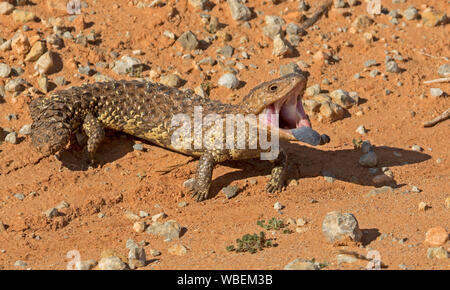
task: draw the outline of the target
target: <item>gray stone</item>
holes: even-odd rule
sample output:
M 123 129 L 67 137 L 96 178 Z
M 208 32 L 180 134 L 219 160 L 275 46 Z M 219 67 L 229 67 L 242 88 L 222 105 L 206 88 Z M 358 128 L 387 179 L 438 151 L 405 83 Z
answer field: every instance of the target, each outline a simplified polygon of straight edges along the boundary
M 25 135 L 30 135 L 31 133 L 31 124 L 26 124 L 24 125 L 23 125 L 21 129 L 19 131 L 20 134 Z
M 219 54 L 225 56 L 227 58 L 231 58 L 234 52 L 234 48 L 232 46 L 228 45 L 225 46 L 217 50 L 217 54 Z
M 286 33 L 289 35 L 303 35 L 305 34 L 305 30 L 303 29 L 298 25 L 294 23 L 289 23 L 286 27 Z
M 12 13 L 15 8 L 13 7 L 15 6 L 7 2 L 1 2 L 0 5 L 0 15 L 6 15 Z
M 334 6 L 336 8 L 344 8 L 346 4 L 347 3 L 343 0 L 333 0 Z
M 444 247 L 432 247 L 427 249 L 427 258 L 430 259 L 445 259 L 450 258 L 450 256 L 448 252 L 446 251 Z
M 45 216 L 48 218 L 52 218 L 58 216 L 59 214 L 58 210 L 56 208 L 52 208 L 44 212 Z
M 297 259 L 296 259 L 291 262 L 284 267 L 284 270 L 320 270 L 320 267 L 314 263 L 310 261 L 299 258 Z
M 276 35 L 273 40 L 273 46 L 272 55 L 279 57 L 286 57 L 291 55 L 292 53 L 292 49 L 287 41 L 280 35 Z
M 295 62 L 290 62 L 292 63 L 285 64 L 280 66 L 280 76 L 283 76 L 292 73 L 302 73 L 301 69 L 299 67 Z
M 419 14 L 418 15 L 418 11 L 415 7 L 411 6 L 410 6 L 403 12 L 402 16 L 408 20 L 413 20 L 418 18 Z
M 143 144 L 134 144 L 133 147 L 133 149 L 139 151 L 143 151 L 144 149 Z
M 361 156 L 359 160 L 359 164 L 365 167 L 374 167 L 376 166 L 378 162 L 377 156 L 374 151 L 369 151 Z
M 227 199 L 230 199 L 237 195 L 240 190 L 241 189 L 237 186 L 229 185 L 231 186 L 229 186 L 222 188 L 222 192 L 225 194 Z
M 76 262 L 75 267 L 76 270 L 90 270 L 97 265 L 97 262 L 94 260 L 88 260 L 86 261 L 80 261 Z
M 363 141 L 361 145 L 361 150 L 363 153 L 367 153 L 371 151 L 373 151 L 373 147 L 369 141 Z
M 450 64 L 447 63 L 442 65 L 438 68 L 438 74 L 442 77 L 450 77 Z
M 138 247 L 132 247 L 134 248 L 130 248 L 128 255 L 128 263 L 130 268 L 133 269 L 140 267 L 144 267 L 146 264 L 146 256 L 144 248 Z
M 318 84 L 314 84 L 316 85 L 313 85 L 309 87 L 305 90 L 305 95 L 308 96 L 315 96 L 320 94 L 321 90 L 320 85 Z
M 59 76 L 54 79 L 55 84 L 57 84 L 59 86 L 63 86 L 67 84 L 67 82 L 63 76 Z
M 16 194 L 14 194 L 14 197 L 20 200 L 24 200 L 25 199 L 25 195 L 20 193 Z
M 8 134 L 7 134 L 5 138 L 5 141 L 12 144 L 17 144 L 17 134 L 16 132 L 12 132 Z
M 160 83 L 170 87 L 175 87 L 177 88 L 181 86 L 183 82 L 183 80 L 176 74 L 167 74 L 160 77 Z
M 158 235 L 163 237 L 166 239 L 170 239 L 179 238 L 181 231 L 181 227 L 177 222 L 173 220 L 169 220 L 163 224 L 158 222 L 155 222 L 147 228 L 145 232 L 151 234 Z
M 131 57 L 127 55 L 124 55 L 121 59 L 114 62 L 114 67 L 112 71 L 119 75 L 130 74 L 128 75 L 137 76 L 142 72 L 143 66 L 143 65 L 139 59 Z
M 388 192 L 393 192 L 393 188 L 389 186 L 383 186 L 379 188 L 376 188 L 372 190 L 365 196 L 370 197 L 371 197 Z
M 435 97 L 439 97 L 443 96 L 444 92 L 443 93 L 442 89 L 438 88 L 430 88 L 430 92 L 431 96 Z
M 116 256 L 110 256 L 112 257 L 107 257 L 103 258 L 99 261 L 98 266 L 100 270 L 123 270 L 127 268 L 126 264 L 122 262 L 120 258 Z
M 364 66 L 366 67 L 370 67 L 375 66 L 377 65 L 377 61 L 373 59 L 369 59 L 371 60 L 367 60 L 364 62 Z
M 47 51 L 47 52 L 40 56 L 35 65 L 34 68 L 40 75 L 48 74 L 50 72 L 54 69 L 55 61 L 55 55 L 52 51 Z
M 411 148 L 412 150 L 418 152 L 422 152 L 423 150 L 423 148 L 418 145 L 414 144 L 411 146 Z
M 24 88 L 29 85 L 28 82 L 21 78 L 15 78 L 17 79 L 9 80 L 5 85 L 5 90 L 9 92 L 20 92 L 26 89 Z
M 355 131 L 360 134 L 363 135 L 367 133 L 367 131 L 365 127 L 363 126 L 365 125 L 360 125 Z
M 369 73 L 372 78 L 373 76 L 373 78 L 380 74 L 381 73 L 377 70 L 371 70 L 373 71 L 369 71 L 371 72 Z
M 301 11 L 305 11 L 309 10 L 310 6 L 308 4 L 305 0 L 300 0 L 298 5 L 298 9 Z
M 6 78 L 10 76 L 11 71 L 11 67 L 8 65 L 4 63 L 0 63 L 0 78 Z
M 218 85 L 221 86 L 231 89 L 236 89 L 239 85 L 239 81 L 235 75 L 231 73 L 226 73 L 220 77 L 218 81 Z
M 270 25 L 266 25 L 263 29 L 263 34 L 273 40 L 275 37 L 282 34 L 282 29 L 281 25 L 276 24 L 272 24 Z
M 23 261 L 19 260 L 17 260 L 14 264 L 14 266 L 19 267 L 26 267 L 27 265 L 27 263 Z
M 190 51 L 195 49 L 198 47 L 199 43 L 195 35 L 195 34 L 190 31 L 187 31 L 180 35 L 180 37 L 176 40 L 180 43 L 184 50 Z
M 322 231 L 325 237 L 328 242 L 336 243 L 344 243 L 349 240 L 355 242 L 360 242 L 362 238 L 363 234 L 359 227 L 358 222 L 352 213 L 343 213 L 335 211 L 327 213 L 327 214 L 322 224 Z
M 401 72 L 401 70 L 398 65 L 395 61 L 390 61 L 386 63 L 386 71 L 389 72 L 393 73 L 397 73 Z
M 250 19 L 251 17 L 251 12 L 249 8 L 245 6 L 242 0 L 227 0 L 232 16 L 233 19 L 237 21 L 245 21 Z

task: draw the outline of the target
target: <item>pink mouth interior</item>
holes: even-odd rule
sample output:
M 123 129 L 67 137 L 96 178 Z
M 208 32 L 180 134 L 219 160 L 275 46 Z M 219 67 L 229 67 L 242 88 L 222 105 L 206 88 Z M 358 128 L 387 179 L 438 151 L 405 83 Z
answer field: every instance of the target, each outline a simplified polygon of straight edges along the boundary
M 284 131 L 290 131 L 290 130 L 306 126 L 307 127 L 311 127 L 311 125 L 308 117 L 304 110 L 301 100 L 294 92 L 293 94 L 274 103 L 268 106 L 262 113 L 265 114 L 267 123 L 272 126 L 276 125 L 275 126 Z

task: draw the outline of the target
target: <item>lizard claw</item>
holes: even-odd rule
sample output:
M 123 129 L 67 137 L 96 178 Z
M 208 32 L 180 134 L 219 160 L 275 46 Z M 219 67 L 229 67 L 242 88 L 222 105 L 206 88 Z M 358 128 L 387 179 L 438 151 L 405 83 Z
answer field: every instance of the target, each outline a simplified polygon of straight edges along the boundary
M 282 191 L 284 187 L 285 186 L 281 183 L 272 182 L 270 181 L 266 186 L 266 191 L 270 193 L 274 193 Z
M 188 192 L 190 193 L 192 198 L 196 200 L 198 202 L 202 201 L 207 199 L 208 194 L 208 190 L 199 189 L 195 187 Z

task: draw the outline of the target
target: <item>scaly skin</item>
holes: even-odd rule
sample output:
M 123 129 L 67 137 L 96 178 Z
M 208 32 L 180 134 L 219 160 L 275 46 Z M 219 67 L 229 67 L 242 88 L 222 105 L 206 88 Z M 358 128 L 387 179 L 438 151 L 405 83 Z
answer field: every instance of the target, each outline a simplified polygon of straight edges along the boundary
M 92 161 L 96 152 L 104 137 L 104 129 L 114 129 L 141 138 L 168 149 L 200 158 L 192 192 L 193 197 L 198 201 L 206 199 L 210 188 L 212 173 L 215 164 L 228 160 L 248 159 L 258 157 L 261 152 L 268 151 L 260 148 L 258 143 L 256 149 L 209 149 L 202 145 L 200 149 L 193 146 L 182 148 L 173 145 L 171 137 L 178 127 L 172 126 L 172 118 L 178 114 L 187 114 L 194 125 L 193 114 L 195 106 L 201 106 L 204 116 L 213 112 L 224 119 L 227 114 L 259 114 L 269 105 L 294 92 L 301 96 L 306 85 L 306 78 L 299 74 L 290 74 L 281 78 L 263 83 L 254 88 L 238 105 L 226 104 L 196 95 L 190 90 L 183 91 L 156 83 L 132 81 L 117 81 L 91 84 L 55 92 L 48 98 L 37 98 L 30 103 L 30 112 L 33 120 L 31 137 L 33 145 L 44 155 L 50 155 L 65 148 L 76 132 L 81 131 L 88 135 L 87 150 Z M 281 150 L 276 162 L 267 189 L 270 193 L 283 189 L 287 163 L 287 157 L 285 152 Z M 195 145 L 192 134 L 180 135 L 183 144 Z M 213 131 L 213 136 L 209 139 L 224 141 L 225 132 Z M 254 137 L 246 129 L 245 138 L 246 144 L 255 143 Z M 293 137 L 280 131 L 280 139 L 295 140 Z M 258 122 L 256 126 L 267 129 L 267 124 L 262 125 Z M 203 125 L 202 134 L 207 129 Z

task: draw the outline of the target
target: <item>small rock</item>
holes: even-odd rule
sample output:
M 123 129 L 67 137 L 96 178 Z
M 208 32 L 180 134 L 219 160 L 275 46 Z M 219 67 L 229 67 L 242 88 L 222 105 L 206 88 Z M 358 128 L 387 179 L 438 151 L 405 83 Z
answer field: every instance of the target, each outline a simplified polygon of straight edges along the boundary
M 58 210 L 56 208 L 52 208 L 50 209 L 45 212 L 44 213 L 47 218 L 52 218 L 58 216 L 59 214 Z
M 143 144 L 134 144 L 133 147 L 133 149 L 139 151 L 143 151 L 144 149 Z
M 410 5 L 403 13 L 403 17 L 404 17 L 408 20 L 413 20 L 418 18 L 419 14 L 418 15 L 418 11 L 415 7 L 411 6 Z
M 278 24 L 273 24 L 269 25 L 266 25 L 263 29 L 263 34 L 273 40 L 276 36 L 278 36 L 282 34 L 282 26 Z
M 151 219 L 152 219 L 153 222 L 157 222 L 159 219 L 163 219 L 167 217 L 167 213 L 166 215 L 163 211 L 162 213 L 160 213 L 153 215 Z
M 277 202 L 274 204 L 274 209 L 278 211 L 284 208 L 284 207 L 281 203 Z
M 373 151 L 373 147 L 369 141 L 365 140 L 361 145 L 361 150 L 363 153 L 367 153 Z
M 333 0 L 334 8 L 344 8 L 346 6 L 346 2 L 343 0 Z
M 349 240 L 355 242 L 360 242 L 363 235 L 360 229 L 357 221 L 353 214 L 349 213 L 343 213 L 335 211 L 327 213 L 322 225 L 322 231 L 325 237 L 328 242 L 337 243 L 344 243 Z
M 438 68 L 438 72 L 439 76 L 444 77 L 450 77 L 450 64 L 447 63 L 442 65 Z
M 373 177 L 372 180 L 375 184 L 388 184 L 393 182 L 393 181 L 392 177 L 389 176 L 384 174 L 380 174 Z
M 395 61 L 390 61 L 386 63 L 386 70 L 387 72 L 396 73 L 400 73 L 401 71 L 401 70 L 398 65 Z
M 14 11 L 14 5 L 11 4 L 7 2 L 1 2 L 0 5 L 0 15 L 7 15 Z
M 128 210 L 126 210 L 124 214 L 125 217 L 131 220 L 139 220 L 140 218 L 139 216 L 132 212 Z
M 435 98 L 440 97 L 444 95 L 444 92 L 439 88 L 430 88 L 430 92 L 431 96 L 435 97 L 437 97 Z
M 423 148 L 418 145 L 415 144 L 411 146 L 411 149 L 414 151 L 418 152 L 422 152 L 423 150 Z
M 292 54 L 292 49 L 286 40 L 279 35 L 278 35 L 274 37 L 273 42 L 273 46 L 272 55 L 279 57 L 284 57 L 288 56 Z
M 14 194 L 14 197 L 20 200 L 21 200 L 25 199 L 25 195 L 20 193 L 21 194 Z
M 23 261 L 19 260 L 17 260 L 14 264 L 14 266 L 19 267 L 26 267 L 27 265 L 27 263 Z
M 47 48 L 44 42 L 38 41 L 34 43 L 34 44 L 31 48 L 31 49 L 25 58 L 25 61 L 28 62 L 33 62 L 38 60 L 47 50 Z
M 343 107 L 347 109 L 351 108 L 354 104 L 355 106 L 355 100 L 351 97 L 347 91 L 340 89 L 333 91 L 330 95 L 333 101 Z
M 186 254 L 187 253 L 187 249 L 184 245 L 178 244 L 174 244 L 174 245 L 168 248 L 168 253 L 173 255 L 182 256 Z
M 35 65 L 34 68 L 40 75 L 43 75 L 48 73 L 53 70 L 55 62 L 54 60 L 54 56 L 53 52 L 49 51 L 40 56 Z
M 361 125 L 354 131 L 362 135 L 366 134 L 367 132 L 366 127 L 365 129 L 364 125 Z
M 355 20 L 352 22 L 352 26 L 356 28 L 366 28 L 370 26 L 374 21 L 374 20 L 366 15 L 358 15 Z
M 447 21 L 447 17 L 445 13 L 443 12 L 432 10 L 430 11 L 426 11 L 422 13 L 421 18 L 422 16 L 422 21 L 425 26 L 432 27 L 445 23 Z
M 45 93 L 47 93 L 49 90 L 49 82 L 47 77 L 43 76 L 39 77 L 37 82 L 40 90 Z
M 195 182 L 195 178 L 191 178 L 187 180 L 183 183 L 183 187 L 190 189 L 194 186 Z
M 297 259 L 296 259 L 291 262 L 284 267 L 284 270 L 320 270 L 319 266 L 314 263 L 300 258 Z
M 161 76 L 160 81 L 160 83 L 170 87 L 175 87 L 177 88 L 181 86 L 182 84 L 182 79 L 176 74 L 169 74 Z
M 434 247 L 438 247 L 444 245 L 448 240 L 449 234 L 443 227 L 437 226 L 439 227 L 435 227 L 431 228 L 426 232 L 425 239 L 424 243 L 428 244 L 430 246 Z
M 418 206 L 419 211 L 425 211 L 429 209 L 430 207 L 427 203 L 423 202 L 420 202 Z
M 26 54 L 30 51 L 31 47 L 27 36 L 23 34 L 20 33 L 15 35 L 12 40 L 11 45 L 12 50 L 14 50 L 17 54 L 22 55 L 22 56 Z
M 18 9 L 15 9 L 12 13 L 13 20 L 17 22 L 21 22 L 23 23 L 27 22 L 32 21 L 36 18 L 36 15 L 32 12 L 27 11 Z
M 27 124 L 23 126 L 22 127 L 19 131 L 20 134 L 25 135 L 30 135 L 31 133 L 31 124 Z
M 365 67 L 369 67 L 376 66 L 378 64 L 376 60 L 372 59 L 365 61 L 364 64 Z
M 6 78 L 10 76 L 11 72 L 11 67 L 8 65 L 4 63 L 0 63 L 0 77 L 2 78 Z
M 221 86 L 231 89 L 236 89 L 239 85 L 240 82 L 239 81 L 235 75 L 231 73 L 227 73 L 223 75 L 222 75 L 218 81 L 218 85 Z
M 97 265 L 97 262 L 94 260 L 89 260 L 87 261 L 80 261 L 76 262 L 75 267 L 76 270 L 90 270 Z
M 143 65 L 139 59 L 131 57 L 127 55 L 124 55 L 121 59 L 114 62 L 114 67 L 112 71 L 119 75 L 121 75 L 128 74 L 132 76 L 139 76 L 143 69 Z
M 320 85 L 318 84 L 314 84 L 316 85 L 311 86 L 307 88 L 306 88 L 305 92 L 306 96 L 315 96 L 320 94 L 321 90 Z
M 181 231 L 181 227 L 177 222 L 173 220 L 170 220 L 162 224 L 158 222 L 154 222 L 152 225 L 148 226 L 145 232 L 151 234 L 162 236 L 167 239 L 170 239 L 179 238 Z
M 433 247 L 427 249 L 427 258 L 430 259 L 446 259 L 450 257 L 449 253 L 442 247 Z
M 412 186 L 411 192 L 417 193 L 421 193 L 419 192 L 423 191 L 416 186 Z
M 232 16 L 233 19 L 237 21 L 245 21 L 250 19 L 251 17 L 251 12 L 249 8 L 245 6 L 242 0 L 227 0 L 228 5 L 230 9 Z
M 378 162 L 377 156 L 374 151 L 369 151 L 371 152 L 366 153 L 361 156 L 359 160 L 359 164 L 365 167 L 374 167 L 376 166 Z
M 5 141 L 12 144 L 17 144 L 17 134 L 16 132 L 12 132 L 8 134 L 7 134 L 5 138 Z
M 126 269 L 126 264 L 122 262 L 120 258 L 116 256 L 110 256 L 112 257 L 107 257 L 103 258 L 99 261 L 98 266 L 100 270 L 122 270 Z
M 190 51 L 195 49 L 198 47 L 199 43 L 195 35 L 195 34 L 190 31 L 187 31 L 180 35 L 180 37 L 176 40 L 180 43 L 184 50 Z
M 155 249 L 150 249 L 150 255 L 154 257 L 162 255 L 161 254 L 161 252 Z
M 444 203 L 446 208 L 449 209 L 450 209 L 450 197 L 448 197 L 446 198 Z
M 139 267 L 144 267 L 146 264 L 146 256 L 144 248 L 138 247 L 134 247 L 129 250 L 128 258 L 128 262 L 130 269 L 135 269 Z
M 337 262 L 338 264 L 347 263 L 353 263 L 359 260 L 355 257 L 355 256 L 347 254 L 338 254 L 337 257 Z
M 232 198 L 238 194 L 240 190 L 241 189 L 237 186 L 229 185 L 231 186 L 229 186 L 222 188 L 222 192 L 225 194 L 227 199 L 231 199 Z
M 381 73 L 377 70 L 373 70 L 371 71 L 370 71 L 369 75 L 374 78 L 380 74 Z
M 133 224 L 133 228 L 135 232 L 140 233 L 144 232 L 146 227 L 146 223 L 143 221 L 138 221 Z

